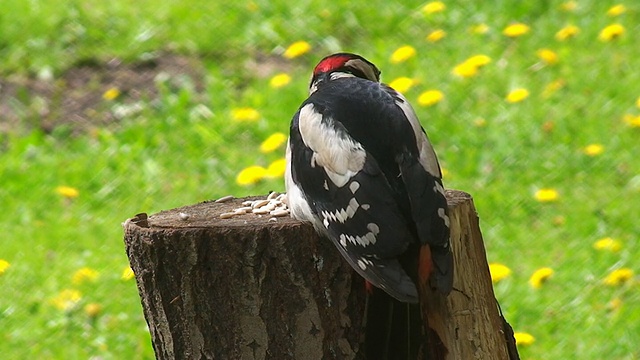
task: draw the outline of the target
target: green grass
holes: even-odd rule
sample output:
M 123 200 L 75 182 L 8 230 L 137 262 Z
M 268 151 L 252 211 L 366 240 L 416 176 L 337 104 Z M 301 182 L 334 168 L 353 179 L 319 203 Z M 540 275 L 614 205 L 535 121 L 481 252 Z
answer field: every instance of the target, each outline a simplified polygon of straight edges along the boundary
M 638 279 L 617 287 L 604 286 L 603 279 L 612 270 L 626 266 L 639 273 L 640 161 L 637 156 L 640 128 L 629 127 L 622 119 L 625 114 L 640 115 L 635 103 L 640 95 L 640 6 L 626 0 L 627 12 L 619 17 L 606 16 L 612 1 L 578 1 L 578 10 L 563 12 L 558 1 L 447 2 L 446 12 L 429 16 L 420 13 L 421 2 L 301 3 L 292 8 L 287 1 L 241 1 L 228 6 L 208 1 L 131 2 L 119 0 L 99 4 L 60 0 L 6 3 L 0 16 L 0 73 L 7 77 L 34 76 L 50 71 L 56 76 L 78 63 L 104 62 L 115 56 L 131 62 L 165 50 L 201 58 L 206 69 L 205 92 L 199 95 L 188 82 L 178 87 L 159 82 L 159 101 L 145 101 L 141 112 L 90 133 L 72 135 L 69 126 L 60 126 L 47 135 L 28 126 L 27 121 L 0 135 L 0 201 L 2 212 L 0 258 L 12 264 L 0 277 L 0 352 L 4 358 L 77 358 L 130 359 L 154 357 L 134 282 L 119 279 L 127 261 L 123 248 L 121 222 L 139 212 L 151 213 L 229 194 L 244 196 L 284 189 L 282 180 L 266 180 L 248 188 L 235 184 L 236 173 L 250 165 L 266 166 L 283 153 L 260 154 L 258 144 L 274 131 L 287 132 L 290 118 L 305 96 L 311 67 L 327 53 L 344 49 L 362 54 L 381 67 L 386 82 L 403 75 L 420 81 L 405 94 L 413 102 L 447 172 L 445 186 L 466 191 L 474 195 L 490 261 L 510 266 L 513 275 L 496 284 L 496 295 L 514 330 L 533 334 L 534 344 L 519 347 L 522 359 L 634 359 L 640 357 L 640 296 Z M 268 87 L 269 77 L 259 77 L 245 66 L 247 59 L 270 53 L 277 57 L 292 41 L 307 40 L 312 46 L 311 53 L 283 62 L 294 81 L 279 90 Z M 475 54 L 486 54 L 493 60 L 471 79 L 460 79 L 450 74 L 453 67 Z M 76 289 L 83 295 L 76 306 L 61 312 L 51 301 L 64 289 Z M 427 89 L 441 89 L 446 99 L 430 108 L 417 107 L 417 97 Z M 231 108 L 254 107 L 262 116 L 255 124 L 232 121 Z M 536 268 L 552 267 L 556 273 L 539 289 L 532 289 L 527 281 Z M 596 39 L 601 29 L 615 22 L 627 29 L 621 38 L 607 43 Z M 406 44 L 416 47 L 417 56 L 401 64 L 391 64 L 389 58 L 395 49 Z M 517 20 L 531 26 L 530 33 L 514 40 L 501 35 L 504 27 Z M 604 236 L 621 240 L 622 250 L 615 253 L 594 250 L 593 243 Z M 74 285 L 72 275 L 83 266 L 99 271 L 98 279 Z M 540 47 L 554 50 L 561 60 L 555 65 L 543 66 L 535 54 Z M 540 188 L 556 188 L 560 197 L 553 203 L 540 203 L 532 196 Z M 504 99 L 510 89 L 526 87 L 532 95 L 521 103 L 509 104 Z M 580 34 L 561 43 L 553 35 L 566 24 L 579 26 Z M 80 192 L 76 199 L 65 199 L 54 190 L 59 186 L 72 186 Z M 448 33 L 439 43 L 428 43 L 424 36 L 439 27 Z M 604 153 L 590 158 L 581 149 L 595 143 L 604 145 Z M 560 79 L 567 85 L 549 96 L 543 96 L 546 85 Z M 486 35 L 472 35 L 468 28 L 482 22 L 491 28 Z M 103 309 L 93 318 L 83 308 L 93 302 Z M 617 310 L 608 305 L 616 298 L 622 302 Z M 103 104 L 106 112 L 122 100 Z M 479 117 L 487 122 L 477 127 Z

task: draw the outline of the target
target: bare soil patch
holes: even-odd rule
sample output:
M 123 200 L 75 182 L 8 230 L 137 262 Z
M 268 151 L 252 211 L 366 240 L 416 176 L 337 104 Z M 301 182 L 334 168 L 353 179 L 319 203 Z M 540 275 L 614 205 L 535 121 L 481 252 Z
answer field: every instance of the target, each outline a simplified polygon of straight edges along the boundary
M 49 79 L 42 79 L 34 77 L 11 77 L 0 80 L 0 133 L 38 128 L 48 133 L 62 124 L 69 126 L 74 133 L 83 132 L 92 128 L 115 123 L 120 120 L 120 114 L 114 110 L 113 102 L 117 101 L 123 110 L 143 100 L 152 100 L 158 97 L 157 79 L 162 78 L 170 82 L 178 82 L 188 76 L 199 92 L 204 89 L 205 70 L 199 59 L 170 54 L 164 54 L 149 60 L 132 64 L 126 64 L 117 59 L 113 59 L 105 64 L 85 63 L 69 69 L 60 76 Z M 116 99 L 108 100 L 104 98 L 104 93 L 111 89 L 117 89 L 119 94 Z

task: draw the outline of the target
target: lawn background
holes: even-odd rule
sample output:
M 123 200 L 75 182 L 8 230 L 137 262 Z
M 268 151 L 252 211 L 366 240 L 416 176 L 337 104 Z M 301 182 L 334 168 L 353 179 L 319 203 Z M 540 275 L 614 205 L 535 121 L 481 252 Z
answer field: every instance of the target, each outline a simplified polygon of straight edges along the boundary
M 414 106 L 440 157 L 446 187 L 467 191 L 475 197 L 490 262 L 506 265 L 512 273 L 495 284 L 497 298 L 514 330 L 533 335 L 534 343 L 519 345 L 522 359 L 640 359 L 640 289 L 637 276 L 610 287 L 604 280 L 617 268 L 639 272 L 640 161 L 637 156 L 640 133 L 640 5 L 630 1 L 444 2 L 445 10 L 427 15 L 422 2 L 334 2 L 238 1 L 228 5 L 199 0 L 82 2 L 84 1 L 5 1 L 0 18 L 0 74 L 5 84 L 38 79 L 56 84 L 69 70 L 82 65 L 103 66 L 114 59 L 129 65 L 173 54 L 197 59 L 203 78 L 158 76 L 153 83 L 156 94 L 130 103 L 127 92 L 111 98 L 98 83 L 82 89 L 98 94 L 97 112 L 80 115 L 91 120 L 102 112 L 122 114 L 115 121 L 78 129 L 70 119 L 52 128 L 43 128 L 39 114 L 43 102 L 24 87 L 3 104 L 22 120 L 10 121 L 7 113 L 0 113 L 0 257 L 10 265 L 0 275 L 0 353 L 6 359 L 39 358 L 149 359 L 153 354 L 134 281 L 122 279 L 127 265 L 120 223 L 138 212 L 152 213 L 229 194 L 240 197 L 284 189 L 281 179 L 266 179 L 244 187 L 235 182 L 239 171 L 253 165 L 265 167 L 282 158 L 283 148 L 269 153 L 259 152 L 260 143 L 275 132 L 287 133 L 291 116 L 305 97 L 312 66 L 327 53 L 343 50 L 360 53 L 381 67 L 386 83 L 403 76 L 415 81 L 405 93 Z M 455 66 L 480 53 L 492 60 L 467 79 L 451 73 Z M 310 43 L 311 51 L 291 59 L 282 56 L 287 47 L 298 40 Z M 539 289 L 529 286 L 529 276 L 546 266 L 555 272 Z M 445 98 L 433 106 L 418 106 L 419 95 L 431 89 L 441 91 Z M 516 38 L 503 35 L 503 29 L 517 21 L 529 26 L 529 32 Z M 416 54 L 405 61 L 392 63 L 392 53 L 405 44 L 415 48 Z M 623 25 L 624 33 L 608 41 L 598 40 L 602 30 L 613 23 Z M 240 121 L 233 116 L 238 108 L 251 108 L 259 112 L 256 120 Z M 621 246 L 617 251 L 594 249 L 595 241 L 609 237 Z M 514 104 L 505 100 L 510 90 L 526 88 L 530 96 Z M 281 88 L 270 86 L 271 77 L 284 71 L 292 81 Z M 544 47 L 558 55 L 558 63 L 548 64 L 535 54 Z M 559 41 L 555 34 L 570 24 L 580 29 L 574 37 Z M 545 203 L 534 196 L 539 189 L 553 189 L 558 197 Z M 429 42 L 426 36 L 439 28 L 447 33 L 439 42 Z M 602 153 L 584 153 L 588 145 L 602 145 Z M 623 4 L 622 14 L 608 14 L 613 6 Z M 477 33 L 479 23 L 488 26 L 486 33 Z

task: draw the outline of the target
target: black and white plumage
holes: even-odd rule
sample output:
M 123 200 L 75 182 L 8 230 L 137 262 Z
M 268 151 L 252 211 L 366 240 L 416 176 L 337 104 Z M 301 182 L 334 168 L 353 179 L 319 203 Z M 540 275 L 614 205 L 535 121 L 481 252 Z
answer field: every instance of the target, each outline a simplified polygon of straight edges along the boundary
M 413 303 L 418 301 L 416 285 L 418 269 L 407 269 L 407 264 L 402 260 L 409 247 L 428 246 L 430 252 L 435 283 L 442 293 L 449 293 L 452 287 L 453 263 L 449 242 L 449 219 L 440 168 L 434 151 L 411 106 L 402 94 L 379 82 L 380 71 L 372 63 L 355 54 L 339 53 L 323 58 L 314 70 L 309 97 L 302 104 L 292 120 L 287 151 L 287 170 L 285 176 L 290 211 L 293 217 L 312 222 L 317 230 L 331 239 L 343 256 L 360 275 L 398 300 Z

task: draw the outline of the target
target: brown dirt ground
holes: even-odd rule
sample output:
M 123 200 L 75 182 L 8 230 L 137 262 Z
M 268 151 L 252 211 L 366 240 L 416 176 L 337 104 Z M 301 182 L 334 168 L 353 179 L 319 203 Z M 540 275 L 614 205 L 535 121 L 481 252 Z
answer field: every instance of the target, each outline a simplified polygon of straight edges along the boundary
M 153 100 L 159 95 L 154 81 L 160 74 L 164 74 L 169 82 L 176 81 L 185 76 L 189 77 L 199 92 L 203 91 L 204 67 L 198 59 L 169 54 L 164 54 L 151 60 L 132 64 L 126 64 L 117 59 L 113 59 L 105 64 L 85 63 L 69 69 L 58 77 L 51 79 L 40 79 L 33 77 L 21 77 L 15 76 L 0 80 L 0 133 L 14 130 L 39 128 L 48 133 L 61 124 L 69 125 L 74 133 L 83 132 L 95 127 L 113 123 L 119 121 L 117 113 L 108 110 L 110 104 L 103 98 L 103 94 L 112 87 L 121 91 L 117 101 L 125 106 L 134 104 L 143 99 Z

